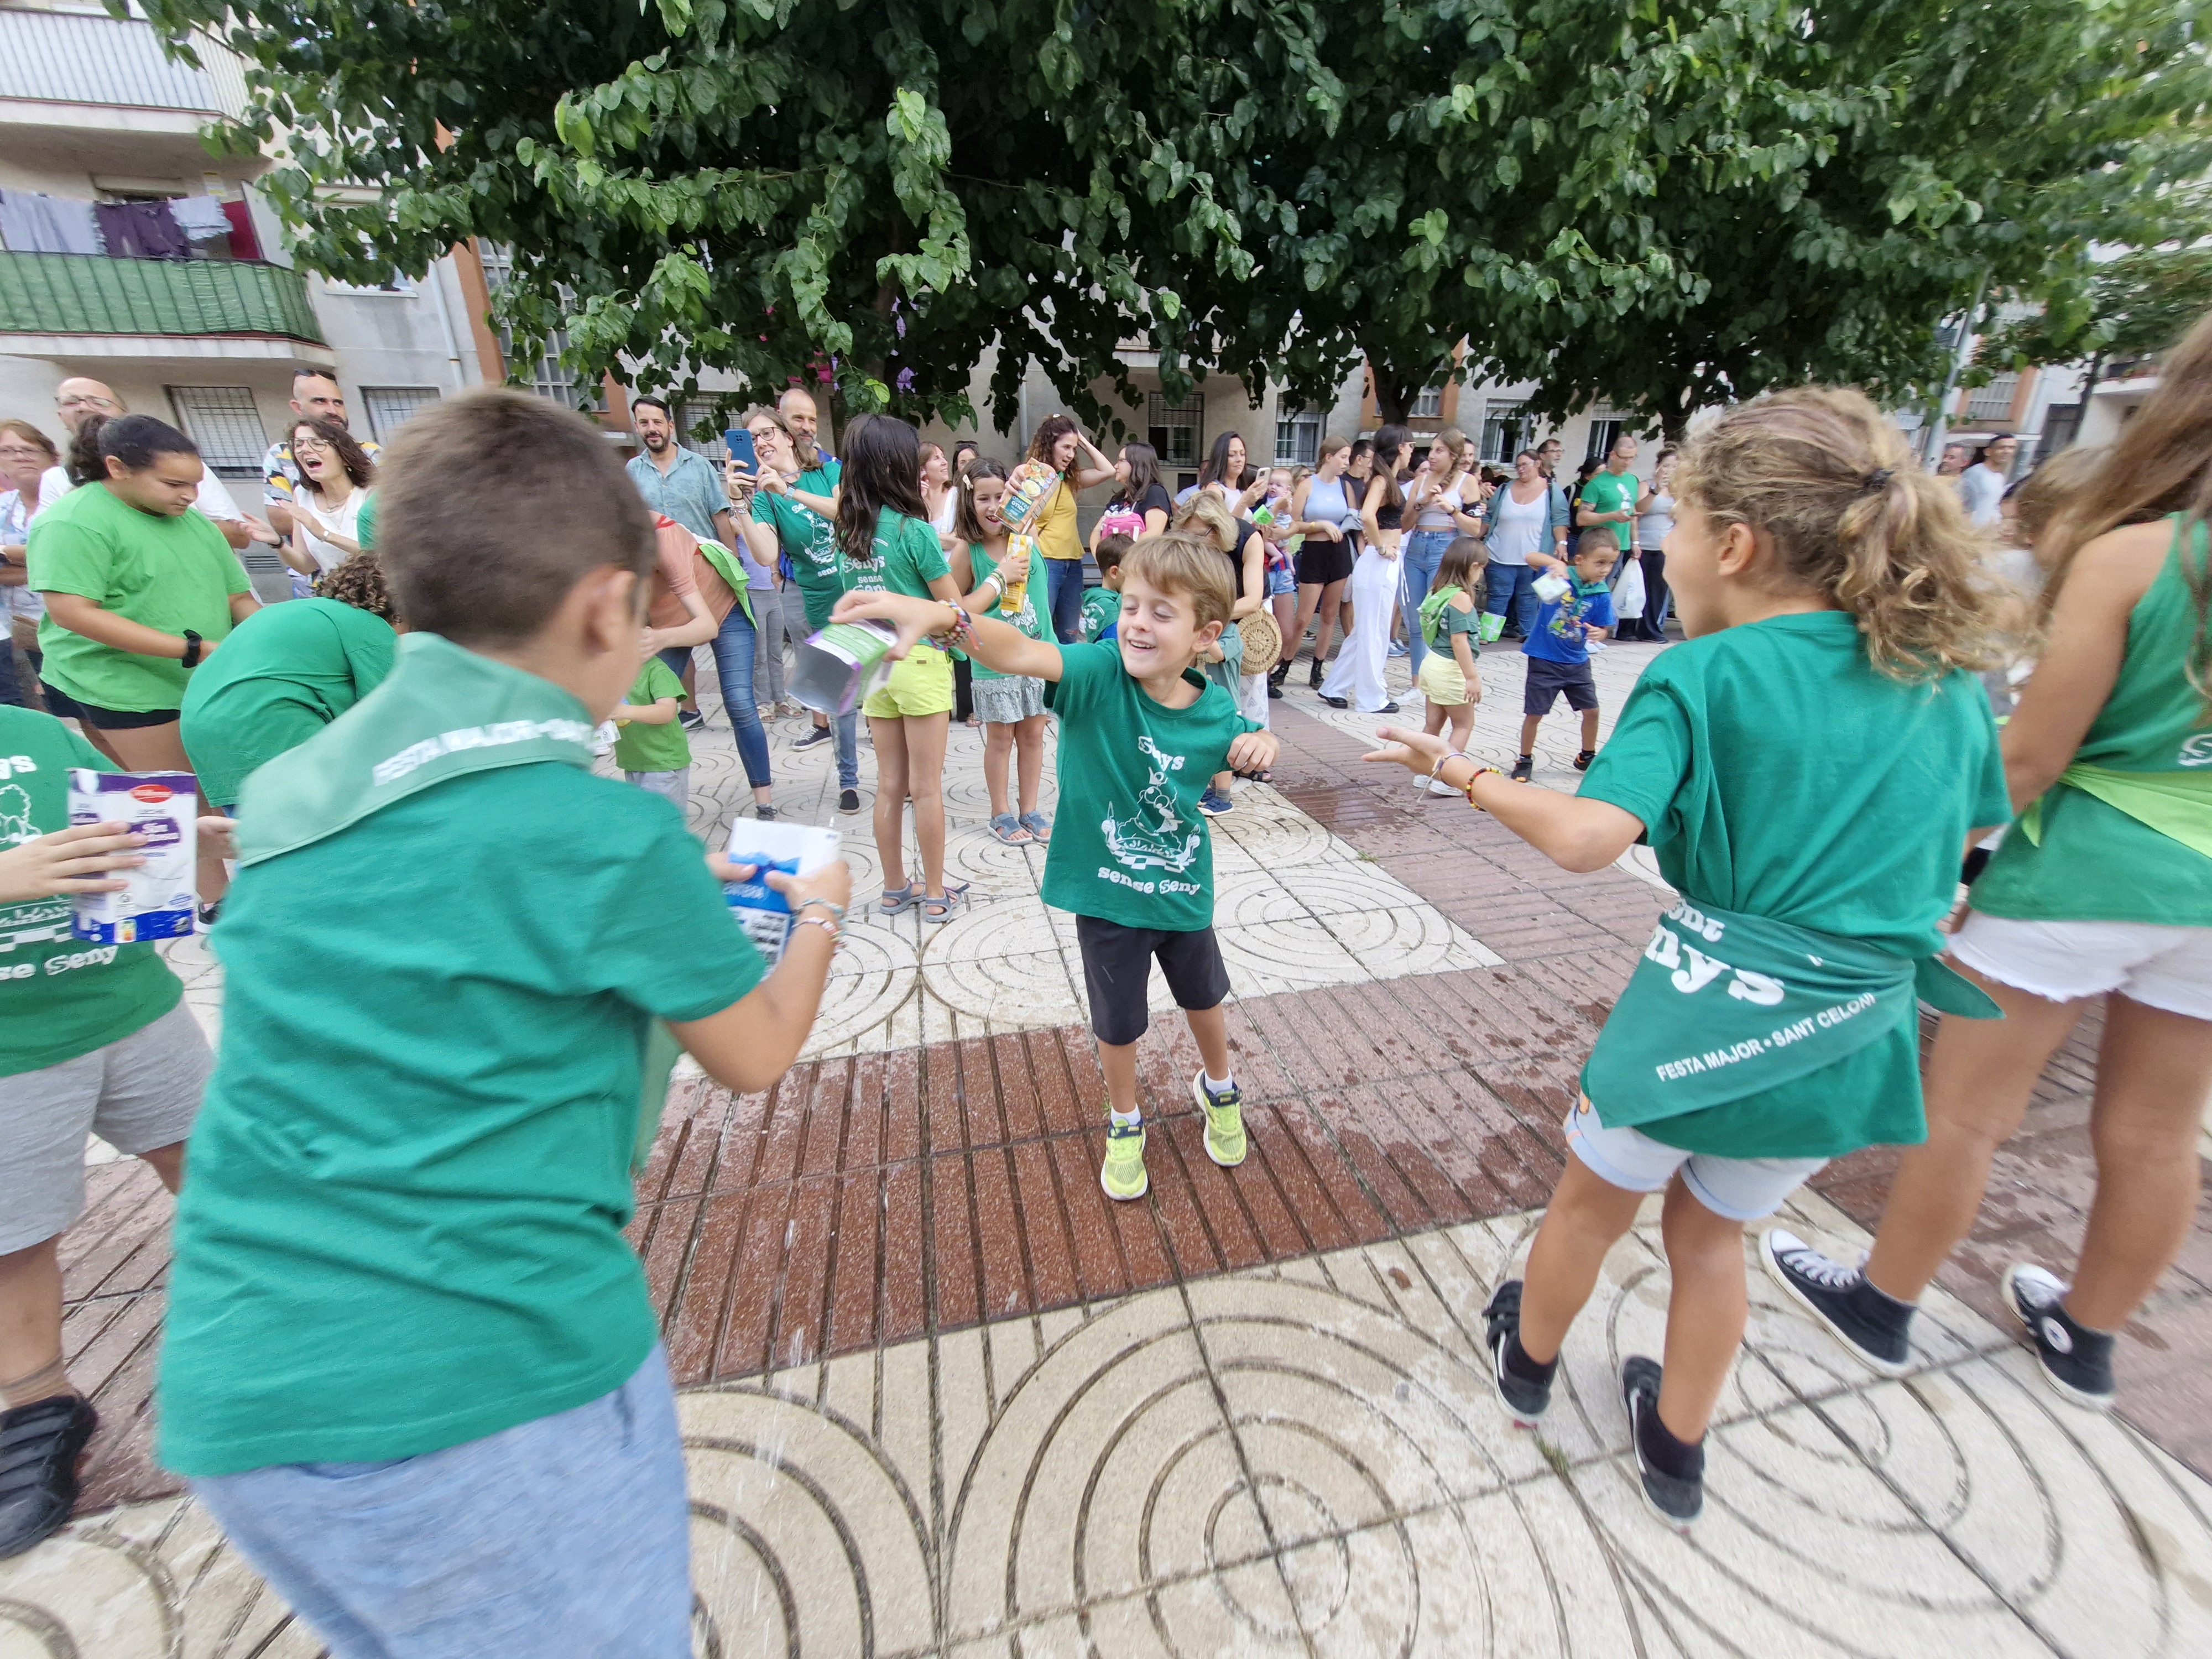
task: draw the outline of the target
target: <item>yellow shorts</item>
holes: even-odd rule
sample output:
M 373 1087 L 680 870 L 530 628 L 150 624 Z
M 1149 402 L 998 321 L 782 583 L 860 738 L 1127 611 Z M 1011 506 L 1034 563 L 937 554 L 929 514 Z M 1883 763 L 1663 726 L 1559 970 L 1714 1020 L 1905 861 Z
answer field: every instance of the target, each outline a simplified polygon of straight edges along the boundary
M 1452 653 L 1431 650 L 1424 660 L 1416 684 L 1427 702 L 1445 707 L 1463 706 L 1471 701 L 1463 673 Z
M 955 703 L 954 677 L 949 653 L 927 644 L 917 644 L 907 657 L 894 665 L 889 679 L 865 700 L 861 713 L 871 718 L 918 717 L 951 712 Z

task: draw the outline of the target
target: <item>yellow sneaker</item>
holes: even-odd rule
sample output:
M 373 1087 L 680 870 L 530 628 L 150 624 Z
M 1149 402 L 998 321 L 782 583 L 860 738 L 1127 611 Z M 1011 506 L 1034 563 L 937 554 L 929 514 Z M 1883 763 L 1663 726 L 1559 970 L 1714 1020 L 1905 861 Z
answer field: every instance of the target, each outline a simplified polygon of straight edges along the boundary
M 1110 1199 L 1125 1202 L 1142 1198 L 1148 1190 L 1148 1177 L 1143 1160 L 1145 1133 L 1141 1122 L 1126 1127 L 1114 1121 L 1109 1115 L 1107 1154 L 1100 1175 L 1102 1188 Z
M 1194 1099 L 1203 1110 L 1206 1123 L 1204 1143 L 1207 1157 L 1219 1166 L 1231 1169 L 1244 1162 L 1249 1146 L 1241 1115 L 1241 1091 L 1231 1079 L 1231 1088 L 1218 1096 L 1207 1090 L 1203 1067 L 1194 1078 L 1192 1088 Z

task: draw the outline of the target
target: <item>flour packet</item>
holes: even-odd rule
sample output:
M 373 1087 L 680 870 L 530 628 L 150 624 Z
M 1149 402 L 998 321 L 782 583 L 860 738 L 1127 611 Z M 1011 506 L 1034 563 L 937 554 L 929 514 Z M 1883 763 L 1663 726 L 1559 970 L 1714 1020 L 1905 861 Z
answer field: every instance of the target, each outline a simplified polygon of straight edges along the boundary
M 812 875 L 838 856 L 840 839 L 836 830 L 785 822 L 734 818 L 724 855 L 732 863 L 756 866 L 756 873 L 749 881 L 725 883 L 725 896 L 733 917 L 772 966 L 781 957 L 794 921 L 784 896 L 768 884 L 764 878 L 772 870 L 795 876 Z
M 189 773 L 112 773 L 88 769 L 71 769 L 68 790 L 71 825 L 120 822 L 146 838 L 143 865 L 116 873 L 127 883 L 122 890 L 78 894 L 73 896 L 72 933 L 78 939 L 118 945 L 182 936 L 196 931 L 197 780 Z

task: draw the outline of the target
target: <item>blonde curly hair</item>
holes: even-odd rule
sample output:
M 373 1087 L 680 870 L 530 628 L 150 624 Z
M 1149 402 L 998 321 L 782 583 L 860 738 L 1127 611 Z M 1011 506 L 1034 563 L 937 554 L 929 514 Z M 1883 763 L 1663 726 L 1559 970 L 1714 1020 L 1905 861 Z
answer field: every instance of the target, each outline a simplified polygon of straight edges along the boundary
M 1720 528 L 1739 523 L 1771 536 L 1783 582 L 1826 594 L 1856 620 L 1875 670 L 1904 680 L 1930 680 L 1957 668 L 1981 668 L 1996 660 L 2003 619 L 1998 595 L 1982 569 L 1983 539 L 1969 523 L 1953 486 L 1919 470 L 1895 428 L 1862 392 L 1808 386 L 1770 394 L 1729 410 L 1687 444 L 1680 463 L 1674 493 Z

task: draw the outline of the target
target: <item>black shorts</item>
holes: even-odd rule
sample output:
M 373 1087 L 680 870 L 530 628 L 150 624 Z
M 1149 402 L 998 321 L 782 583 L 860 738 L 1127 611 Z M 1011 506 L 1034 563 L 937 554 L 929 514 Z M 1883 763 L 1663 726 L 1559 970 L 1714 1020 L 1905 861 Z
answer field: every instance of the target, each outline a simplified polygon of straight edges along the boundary
M 1303 541 L 1295 558 L 1297 580 L 1300 586 L 1323 586 L 1349 579 L 1354 563 L 1351 540 L 1334 541 L 1322 535 L 1310 535 Z
M 1186 1011 L 1203 1011 L 1218 1006 L 1229 995 L 1229 979 L 1212 928 L 1183 931 L 1134 928 L 1102 919 L 1078 915 L 1078 939 L 1085 969 L 1094 1036 L 1102 1043 L 1117 1047 L 1134 1042 L 1148 1028 L 1147 988 L 1151 961 L 1156 957 L 1176 1004 Z
M 49 713 L 58 718 L 73 718 L 96 729 L 106 730 L 143 728 L 174 723 L 181 717 L 179 709 L 149 711 L 118 711 L 82 702 L 41 680 L 41 687 Z
M 1525 656 L 1524 715 L 1542 716 L 1551 712 L 1558 696 L 1564 691 L 1571 710 L 1594 710 L 1600 706 L 1589 663 L 1563 663 L 1544 657 Z

